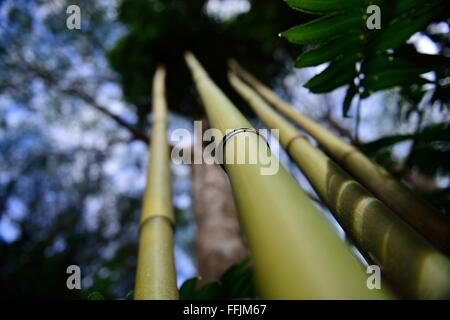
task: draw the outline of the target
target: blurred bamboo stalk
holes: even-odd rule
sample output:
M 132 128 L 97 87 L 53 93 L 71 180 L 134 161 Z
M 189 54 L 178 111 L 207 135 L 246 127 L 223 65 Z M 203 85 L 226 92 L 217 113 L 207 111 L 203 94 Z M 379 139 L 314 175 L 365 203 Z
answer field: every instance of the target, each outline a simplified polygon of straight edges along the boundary
M 441 299 L 450 298 L 450 261 L 442 254 L 434 249 L 427 241 L 380 201 L 376 198 L 318 149 L 314 147 L 300 134 L 298 130 L 273 109 L 252 89 L 233 73 L 229 73 L 229 79 L 231 84 L 240 95 L 245 99 L 253 110 L 270 129 L 279 129 L 279 141 L 306 176 L 315 190 L 335 216 L 343 228 L 372 261 L 379 265 L 387 279 L 400 290 L 403 296 L 416 299 Z
M 176 277 L 173 254 L 173 229 L 175 221 L 171 202 L 171 182 L 169 148 L 167 137 L 167 109 L 164 86 L 165 76 L 165 69 L 160 65 L 156 71 L 153 81 L 152 102 L 153 106 L 152 117 L 151 149 L 149 149 L 149 163 L 147 175 L 147 183 L 144 196 L 140 227 L 139 251 L 138 256 L 134 298 L 141 300 L 165 300 L 178 299 L 178 292 L 176 284 Z
M 269 299 L 389 299 L 390 295 L 385 289 L 377 290 L 369 290 L 366 284 L 367 276 L 362 266 L 333 230 L 330 225 L 284 168 L 280 166 L 278 171 L 271 175 L 262 175 L 260 170 L 263 166 L 258 156 L 256 164 L 246 163 L 224 163 L 229 175 L 244 231 L 248 241 L 256 274 L 256 281 L 261 297 Z M 212 127 L 219 129 L 224 136 L 228 129 L 251 128 L 250 124 L 209 77 L 196 59 L 190 52 L 185 57 L 202 100 Z M 240 132 L 228 140 L 236 143 L 226 143 L 224 147 L 227 154 L 236 150 L 237 154 L 248 156 L 253 149 L 262 154 L 269 154 L 271 163 L 279 160 L 270 151 L 261 137 L 253 132 Z
M 374 163 L 355 147 L 335 135 L 308 117 L 297 112 L 294 107 L 281 99 L 271 90 L 239 65 L 236 61 L 232 60 L 229 65 L 232 70 L 251 85 L 254 89 L 274 107 L 290 120 L 313 137 L 330 157 L 353 176 L 376 196 L 432 243 L 446 254 L 450 256 L 450 221 L 423 201 L 408 188 L 398 181 L 383 168 Z

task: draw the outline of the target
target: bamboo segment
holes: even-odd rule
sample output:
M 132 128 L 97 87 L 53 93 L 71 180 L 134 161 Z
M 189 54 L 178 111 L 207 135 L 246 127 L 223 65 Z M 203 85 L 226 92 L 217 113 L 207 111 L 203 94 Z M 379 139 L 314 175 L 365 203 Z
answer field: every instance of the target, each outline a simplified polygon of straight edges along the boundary
M 446 254 L 450 255 L 450 221 L 415 195 L 410 189 L 400 183 L 383 168 L 374 163 L 356 148 L 338 137 L 308 117 L 295 111 L 294 107 L 281 99 L 252 75 L 239 66 L 236 62 L 232 60 L 229 67 L 245 80 L 264 98 L 289 119 L 313 137 L 331 158 L 347 171 L 396 213 Z
M 351 253 L 349 249 L 338 237 L 329 224 L 283 167 L 270 176 L 261 174 L 263 165 L 258 154 L 257 163 L 225 163 L 235 197 L 244 231 L 246 235 L 254 264 L 257 284 L 262 298 L 273 299 L 385 299 L 391 297 L 387 290 L 369 290 L 366 285 L 367 277 L 362 266 Z M 204 105 L 211 125 L 225 134 L 227 130 L 242 128 L 251 128 L 250 124 L 218 87 L 212 81 L 192 54 L 188 53 L 185 57 Z M 232 152 L 250 155 L 252 149 L 267 154 L 272 162 L 278 161 L 260 136 L 250 132 L 241 132 L 232 136 L 225 145 L 225 154 Z
M 323 153 L 311 145 L 308 140 L 301 136 L 297 130 L 275 111 L 254 91 L 234 74 L 230 73 L 229 78 L 231 84 L 236 90 L 248 103 L 263 122 L 270 128 L 279 130 L 279 141 L 297 164 L 308 179 L 320 197 L 327 205 L 344 229 L 354 240 L 367 256 L 381 267 L 383 274 L 406 297 L 418 299 L 441 299 L 450 298 L 450 262 L 447 257 L 434 249 L 425 239 L 370 193 Z
M 178 299 L 178 292 L 176 284 L 176 278 L 173 255 L 173 236 L 174 216 L 171 201 L 170 167 L 169 148 L 166 134 L 167 128 L 167 109 L 164 90 L 165 71 L 163 67 L 158 67 L 154 77 L 152 98 L 153 110 L 153 117 L 151 143 L 151 152 L 149 152 L 149 166 L 147 176 L 147 183 L 143 203 L 140 228 L 140 235 L 134 298 L 141 300 L 163 300 Z

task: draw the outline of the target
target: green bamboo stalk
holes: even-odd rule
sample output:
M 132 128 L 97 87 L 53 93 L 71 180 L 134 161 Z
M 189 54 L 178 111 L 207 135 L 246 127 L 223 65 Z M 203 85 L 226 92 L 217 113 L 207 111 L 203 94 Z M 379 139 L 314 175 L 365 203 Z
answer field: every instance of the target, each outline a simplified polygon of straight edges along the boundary
M 178 299 L 178 292 L 176 284 L 176 276 L 173 255 L 173 229 L 175 220 L 171 203 L 171 186 L 169 148 L 166 134 L 167 130 L 167 109 L 164 90 L 165 72 L 164 67 L 158 67 L 153 80 L 152 105 L 153 103 L 152 122 L 151 151 L 149 149 L 149 165 L 147 175 L 147 183 L 144 196 L 140 227 L 140 235 L 134 298 L 141 300 L 167 300 Z
M 362 266 L 352 254 L 348 246 L 340 240 L 327 221 L 284 168 L 280 166 L 278 171 L 272 175 L 261 175 L 262 164 L 259 157 L 256 164 L 225 163 L 226 170 L 229 175 L 244 231 L 246 235 L 254 264 L 257 284 L 262 298 L 275 299 L 385 299 L 391 297 L 387 290 L 368 290 L 366 283 L 367 277 Z M 251 125 L 209 77 L 192 54 L 188 53 L 186 59 L 206 110 L 211 125 L 225 134 L 227 130 L 242 128 L 251 128 Z M 225 145 L 225 154 L 236 150 L 238 154 L 248 154 L 253 150 L 268 154 L 268 148 L 260 136 L 249 132 L 242 132 L 232 136 Z M 274 155 L 269 153 L 271 161 L 279 161 Z
M 232 60 L 229 67 L 246 81 L 264 98 L 274 107 L 290 120 L 311 135 L 334 161 L 347 171 L 402 218 L 446 254 L 450 255 L 450 221 L 423 201 L 408 188 L 399 182 L 382 167 L 373 162 L 355 147 L 341 139 L 310 118 L 297 112 L 294 107 L 281 99 L 271 90 Z
M 279 129 L 279 141 L 303 172 L 319 196 L 325 203 L 347 233 L 356 243 L 361 250 L 383 270 L 383 274 L 405 297 L 417 299 L 441 299 L 450 298 L 450 260 L 431 246 L 426 240 L 380 201 L 375 197 L 318 149 L 312 146 L 307 139 L 300 135 L 297 129 L 275 111 L 252 89 L 242 81 L 235 74 L 229 73 L 229 79 L 231 84 L 235 89 L 248 103 L 253 110 L 270 129 Z

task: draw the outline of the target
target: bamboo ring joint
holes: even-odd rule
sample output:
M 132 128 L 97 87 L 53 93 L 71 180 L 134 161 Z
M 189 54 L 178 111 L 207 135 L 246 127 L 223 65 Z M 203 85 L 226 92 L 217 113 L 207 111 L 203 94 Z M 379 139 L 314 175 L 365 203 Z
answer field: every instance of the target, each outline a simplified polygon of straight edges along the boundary
M 226 173 L 226 169 L 224 165 L 225 153 L 225 146 L 228 140 L 229 140 L 234 136 L 241 133 L 252 133 L 257 135 L 263 139 L 266 143 L 268 148 L 270 149 L 270 146 L 268 140 L 257 130 L 253 128 L 236 128 L 225 134 L 219 144 L 218 149 L 221 153 L 221 158 L 217 157 L 220 156 L 216 154 L 216 159 L 217 161 Z

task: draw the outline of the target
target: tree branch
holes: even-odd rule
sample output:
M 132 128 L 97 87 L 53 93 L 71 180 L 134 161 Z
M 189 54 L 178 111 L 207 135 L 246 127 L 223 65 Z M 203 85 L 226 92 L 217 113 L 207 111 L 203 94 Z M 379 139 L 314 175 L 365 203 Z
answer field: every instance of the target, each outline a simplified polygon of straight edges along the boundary
M 119 116 L 113 113 L 105 107 L 98 104 L 93 97 L 84 92 L 81 91 L 74 88 L 62 88 L 58 86 L 58 82 L 51 73 L 44 69 L 38 67 L 30 63 L 26 63 L 27 69 L 32 71 L 35 75 L 39 77 L 48 83 L 56 87 L 64 94 L 69 95 L 73 97 L 77 97 L 83 100 L 91 106 L 114 121 L 117 124 L 131 133 L 133 139 L 149 144 L 149 137 L 145 134 Z

